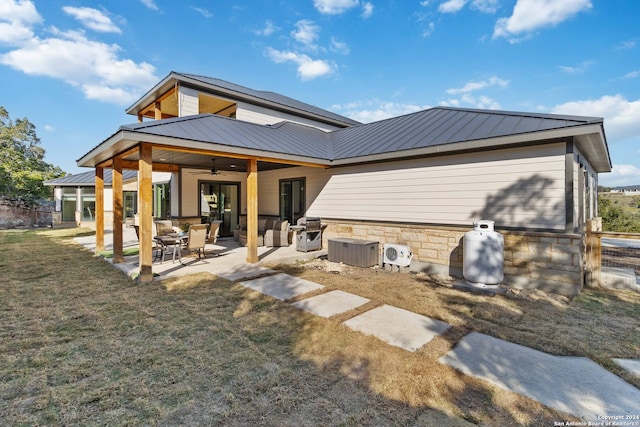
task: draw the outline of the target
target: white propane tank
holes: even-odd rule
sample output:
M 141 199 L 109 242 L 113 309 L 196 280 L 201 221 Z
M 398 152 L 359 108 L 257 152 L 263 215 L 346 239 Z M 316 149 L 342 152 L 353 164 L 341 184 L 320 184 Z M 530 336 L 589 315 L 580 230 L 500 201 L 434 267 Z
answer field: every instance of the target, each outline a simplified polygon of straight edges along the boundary
M 478 221 L 473 223 L 473 230 L 465 233 L 463 241 L 463 275 L 469 285 L 480 287 L 496 287 L 504 279 L 504 239 L 502 235 L 494 231 L 494 221 Z

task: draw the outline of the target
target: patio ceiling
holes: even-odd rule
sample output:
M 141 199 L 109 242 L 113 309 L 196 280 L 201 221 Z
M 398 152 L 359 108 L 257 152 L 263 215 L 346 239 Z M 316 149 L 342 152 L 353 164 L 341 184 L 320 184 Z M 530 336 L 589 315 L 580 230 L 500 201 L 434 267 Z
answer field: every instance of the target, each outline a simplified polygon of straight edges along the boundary
M 154 148 L 152 152 L 152 159 L 154 166 L 159 169 L 163 169 L 162 165 L 166 165 L 167 169 L 173 166 L 178 166 L 197 169 L 211 170 L 214 164 L 216 169 L 220 171 L 247 172 L 247 163 L 246 159 L 236 158 L 231 158 L 226 156 L 209 154 L 193 153 L 161 148 Z M 258 171 L 264 171 L 290 167 L 293 165 L 263 161 L 258 161 Z M 137 150 L 122 158 L 123 160 L 135 162 L 139 161 L 139 151 Z

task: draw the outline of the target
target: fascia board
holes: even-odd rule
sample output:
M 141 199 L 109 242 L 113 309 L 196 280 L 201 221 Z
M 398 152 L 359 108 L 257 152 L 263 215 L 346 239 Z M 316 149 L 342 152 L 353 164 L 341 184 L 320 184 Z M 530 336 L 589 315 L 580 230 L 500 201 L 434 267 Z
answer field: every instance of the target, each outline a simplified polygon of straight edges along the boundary
M 525 144 L 529 142 L 536 143 L 541 141 L 559 139 L 597 133 L 601 133 L 601 125 L 594 124 L 584 126 L 567 128 L 531 133 L 512 135 L 487 139 L 459 142 L 421 148 L 356 157 L 338 159 L 332 162 L 332 166 L 343 166 L 351 164 L 382 161 L 410 157 L 416 157 L 470 151 L 501 147 L 507 147 L 513 145 Z
M 76 161 L 79 167 L 93 167 L 133 147 L 141 142 L 145 142 L 170 148 L 179 148 L 218 152 L 234 157 L 257 158 L 261 160 L 276 162 L 281 161 L 293 163 L 312 164 L 324 167 L 329 167 L 330 163 L 329 159 L 324 159 L 273 152 L 262 150 L 218 144 L 142 133 L 125 130 L 121 130 Z

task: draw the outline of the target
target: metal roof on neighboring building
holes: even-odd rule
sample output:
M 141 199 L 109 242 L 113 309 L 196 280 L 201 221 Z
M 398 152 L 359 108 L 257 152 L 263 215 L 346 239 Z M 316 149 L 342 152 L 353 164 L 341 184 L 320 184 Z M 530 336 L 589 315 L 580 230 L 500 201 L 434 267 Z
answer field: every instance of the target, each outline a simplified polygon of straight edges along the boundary
M 74 187 L 81 186 L 95 186 L 95 170 L 91 170 L 91 171 L 70 175 L 50 180 L 44 182 L 44 185 L 51 186 L 70 186 Z M 137 178 L 137 171 L 133 170 L 123 170 L 123 182 Z M 112 169 L 105 169 L 104 172 L 103 177 L 105 185 L 111 185 L 112 181 Z

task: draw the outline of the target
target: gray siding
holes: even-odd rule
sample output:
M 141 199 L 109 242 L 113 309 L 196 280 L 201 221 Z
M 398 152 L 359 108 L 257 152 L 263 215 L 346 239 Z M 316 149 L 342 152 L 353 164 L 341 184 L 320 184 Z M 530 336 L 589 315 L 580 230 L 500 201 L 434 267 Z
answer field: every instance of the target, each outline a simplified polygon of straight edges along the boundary
M 483 219 L 495 220 L 498 227 L 515 227 L 533 229 L 565 230 L 565 143 L 557 143 L 548 145 L 389 163 L 336 169 L 331 169 L 332 175 L 314 199 L 309 200 L 308 215 L 339 219 L 436 224 L 467 225 L 476 220 Z

